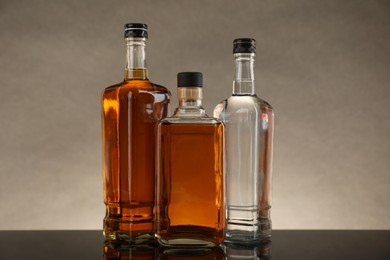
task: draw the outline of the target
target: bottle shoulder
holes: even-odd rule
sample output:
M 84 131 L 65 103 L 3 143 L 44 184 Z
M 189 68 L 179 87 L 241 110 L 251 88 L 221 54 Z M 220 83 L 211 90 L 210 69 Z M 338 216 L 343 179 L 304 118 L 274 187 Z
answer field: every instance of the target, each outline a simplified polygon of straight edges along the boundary
M 119 89 L 125 91 L 132 92 L 147 91 L 164 93 L 171 94 L 169 90 L 165 87 L 161 85 L 157 84 L 154 83 L 149 80 L 143 80 L 136 79 L 132 80 L 125 80 L 119 83 L 109 86 L 108 87 L 104 89 L 103 93 L 108 92 L 119 90 Z
M 232 96 L 219 103 L 214 109 L 213 116 L 225 122 L 226 119 L 234 115 L 241 115 L 246 114 L 258 117 L 263 113 L 265 113 L 270 117 L 274 118 L 274 110 L 272 106 L 266 101 L 260 98 L 255 95 L 251 96 Z
M 153 87 L 162 91 L 170 92 L 167 87 L 163 86 L 162 85 L 151 82 L 150 83 Z
M 240 96 L 236 95 L 238 96 L 232 96 L 226 99 L 219 103 L 216 107 L 216 109 L 225 110 L 238 109 L 242 108 L 251 109 L 249 108 L 255 109 L 259 108 L 268 110 L 273 111 L 273 108 L 271 104 L 255 95 L 247 96 Z
M 223 123 L 219 120 L 215 118 L 207 116 L 197 117 L 178 117 L 172 116 L 174 117 L 168 117 L 161 120 L 160 119 L 160 123 L 161 125 L 180 124 L 187 124 L 206 125 L 222 125 Z
M 101 96 L 103 100 L 107 97 L 120 96 L 128 96 L 130 95 L 134 98 L 141 95 L 143 96 L 148 95 L 154 96 L 155 101 L 170 100 L 171 94 L 169 90 L 165 87 L 151 82 L 148 80 L 128 80 L 108 87 L 103 90 Z

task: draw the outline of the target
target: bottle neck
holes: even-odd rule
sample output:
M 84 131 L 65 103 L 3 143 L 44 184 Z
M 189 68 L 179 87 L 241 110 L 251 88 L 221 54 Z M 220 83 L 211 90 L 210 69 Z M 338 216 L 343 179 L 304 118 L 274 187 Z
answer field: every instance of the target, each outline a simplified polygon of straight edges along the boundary
M 233 95 L 255 95 L 254 72 L 254 67 L 255 53 L 234 53 L 235 61 L 235 77 L 233 83 Z
M 201 87 L 179 87 L 178 90 L 178 95 L 179 105 L 177 109 L 175 110 L 174 117 L 200 117 L 205 115 L 205 111 L 203 107 L 202 106 L 202 102 L 203 96 Z
M 126 38 L 126 48 L 127 52 L 126 57 L 125 80 L 138 79 L 143 80 L 148 79 L 148 72 L 146 67 L 145 50 L 146 42 L 146 38 Z

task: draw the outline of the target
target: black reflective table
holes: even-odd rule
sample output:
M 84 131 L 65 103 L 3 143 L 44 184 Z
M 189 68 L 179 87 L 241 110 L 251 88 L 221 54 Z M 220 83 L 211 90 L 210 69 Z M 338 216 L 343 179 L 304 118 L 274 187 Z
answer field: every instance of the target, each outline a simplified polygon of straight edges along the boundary
M 130 259 L 187 259 L 191 260 L 198 259 L 278 259 L 286 259 L 290 260 L 301 259 L 333 260 L 338 259 L 366 259 L 375 260 L 383 259 L 390 260 L 390 231 L 292 231 L 274 230 L 272 240 L 257 247 L 222 246 L 214 249 L 178 250 L 165 249 L 151 246 L 131 247 L 109 244 L 104 243 L 101 231 L 0 231 L 0 260 L 37 259 L 43 260 L 48 259 Z

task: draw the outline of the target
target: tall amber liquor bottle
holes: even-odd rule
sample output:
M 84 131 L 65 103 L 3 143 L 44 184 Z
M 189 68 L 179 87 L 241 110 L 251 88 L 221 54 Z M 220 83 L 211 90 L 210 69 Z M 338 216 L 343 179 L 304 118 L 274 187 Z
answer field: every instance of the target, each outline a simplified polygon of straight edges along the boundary
M 145 60 L 145 45 L 147 37 L 147 25 L 131 23 L 125 25 L 125 39 L 127 50 L 126 61 L 125 78 L 123 82 L 106 88 L 102 95 L 103 165 L 104 199 L 106 206 L 106 215 L 104 219 L 104 234 L 107 240 L 112 241 L 122 240 L 132 243 L 140 243 L 154 238 L 154 216 L 153 212 L 155 195 L 155 128 L 158 121 L 168 115 L 170 92 L 164 87 L 151 83 L 148 78 L 148 73 Z
M 223 124 L 219 121 L 206 115 L 202 105 L 202 74 L 197 72 L 184 72 L 178 74 L 178 92 L 179 106 L 172 117 L 161 120 L 157 128 L 157 173 L 156 196 L 156 233 L 159 243 L 166 246 L 214 246 L 223 242 L 225 234 L 225 218 L 223 163 L 223 137 L 224 131 Z

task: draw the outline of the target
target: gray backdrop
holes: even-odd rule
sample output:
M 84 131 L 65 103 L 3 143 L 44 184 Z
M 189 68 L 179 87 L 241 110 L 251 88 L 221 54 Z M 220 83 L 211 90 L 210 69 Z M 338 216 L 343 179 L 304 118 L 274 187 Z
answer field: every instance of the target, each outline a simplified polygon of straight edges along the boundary
M 237 37 L 252 37 L 258 40 L 258 53 L 256 63 L 256 88 L 258 95 L 270 102 L 276 110 L 276 128 L 272 217 L 275 229 L 390 229 L 389 203 L 390 193 L 390 1 L 333 0 L 329 1 L 295 0 L 287 1 L 223 0 L 107 1 L 101 0 L 75 1 L 0 0 L 0 9 L 0 229 L 101 229 L 104 213 L 102 189 L 100 111 L 100 93 L 106 86 L 122 81 L 125 53 L 123 38 L 123 25 L 127 22 L 143 22 L 149 25 L 150 38 L 147 49 L 147 58 L 151 81 L 167 86 L 176 100 L 176 73 L 182 71 L 200 71 L 204 73 L 205 87 L 205 107 L 210 115 L 215 104 L 231 94 L 233 71 L 232 40 Z

